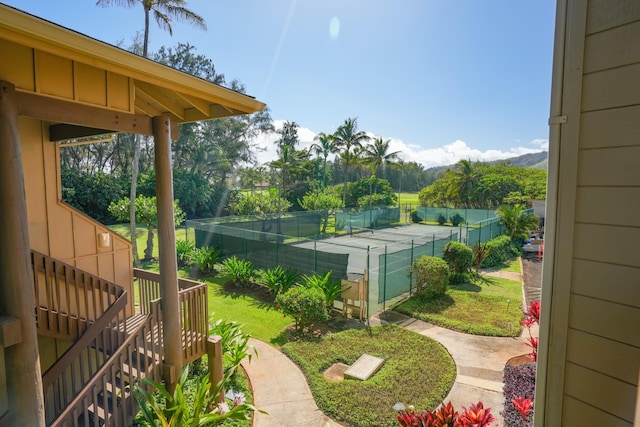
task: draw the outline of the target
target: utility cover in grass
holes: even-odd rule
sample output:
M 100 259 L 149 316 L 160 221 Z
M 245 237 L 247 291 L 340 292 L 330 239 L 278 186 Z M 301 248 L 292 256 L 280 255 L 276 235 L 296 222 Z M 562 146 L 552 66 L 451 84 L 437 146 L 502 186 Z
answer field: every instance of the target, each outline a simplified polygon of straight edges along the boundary
M 397 427 L 396 412 L 392 406 L 397 402 L 404 402 L 421 409 L 434 409 L 445 399 L 455 380 L 456 370 L 453 360 L 444 347 L 433 339 L 395 325 L 385 325 L 361 329 L 352 329 L 327 335 L 320 339 L 290 342 L 282 346 L 283 352 L 300 367 L 308 381 L 316 403 L 325 414 L 340 423 L 354 427 Z M 374 376 L 364 381 L 331 381 L 322 374 L 336 362 L 352 366 L 363 353 L 383 358 L 385 362 Z
M 379 370 L 384 362 L 383 358 L 378 357 L 367 354 L 364 354 L 359 357 L 355 363 L 345 370 L 344 375 L 345 378 L 349 378 L 361 380 L 367 380 Z

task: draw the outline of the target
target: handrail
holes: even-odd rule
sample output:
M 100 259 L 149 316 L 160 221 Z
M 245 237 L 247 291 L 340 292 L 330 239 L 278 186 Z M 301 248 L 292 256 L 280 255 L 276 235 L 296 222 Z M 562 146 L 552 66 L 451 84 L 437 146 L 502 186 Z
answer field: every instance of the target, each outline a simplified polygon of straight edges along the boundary
M 93 340 L 110 325 L 113 325 L 113 319 L 117 317 L 117 314 L 125 309 L 127 302 L 127 293 L 123 293 L 114 304 L 109 307 L 99 319 L 95 321 L 75 343 L 50 367 L 42 377 L 43 389 L 46 391 L 53 383 L 56 379 L 66 371 L 73 361 L 79 357 L 82 350 L 90 346 Z
M 46 255 L 32 250 L 31 254 L 33 273 L 33 281 L 37 322 L 39 332 L 51 334 L 62 338 L 77 339 L 92 322 L 103 316 L 105 311 L 126 291 L 123 287 Z
M 97 411 L 105 414 L 104 425 L 128 425 L 136 414 L 136 403 L 131 394 L 135 379 L 149 377 L 155 381 L 160 381 L 161 372 L 162 356 L 158 343 L 155 339 L 149 340 L 149 336 L 155 336 L 161 341 L 157 333 L 161 322 L 160 300 L 155 300 L 150 303 L 150 313 L 146 315 L 145 321 L 136 326 L 130 335 L 116 351 L 105 365 L 100 368 L 91 380 L 51 424 L 52 427 L 76 425 L 81 417 L 88 423 L 90 415 L 96 416 Z M 119 396 L 114 396 L 119 402 L 109 401 L 108 397 L 104 396 L 106 383 L 110 382 L 113 388 L 117 377 L 122 383 Z M 140 354 L 144 355 L 143 360 L 139 359 Z M 125 373 L 125 366 L 129 368 Z
M 206 353 L 206 344 L 208 336 L 208 289 L 207 284 L 188 279 L 178 278 L 180 310 L 180 320 L 182 328 L 183 356 L 186 363 L 197 359 Z M 134 269 L 134 277 L 138 279 L 138 283 L 140 306 L 140 312 L 145 314 L 150 301 L 160 297 L 160 274 L 146 270 Z
M 36 317 L 39 332 L 58 337 L 75 340 L 74 344 L 45 372 L 42 379 L 45 398 L 45 412 L 47 421 L 52 421 L 78 393 L 109 358 L 110 352 L 114 350 L 124 341 L 126 333 L 126 309 L 129 296 L 123 287 L 36 251 L 31 251 Z

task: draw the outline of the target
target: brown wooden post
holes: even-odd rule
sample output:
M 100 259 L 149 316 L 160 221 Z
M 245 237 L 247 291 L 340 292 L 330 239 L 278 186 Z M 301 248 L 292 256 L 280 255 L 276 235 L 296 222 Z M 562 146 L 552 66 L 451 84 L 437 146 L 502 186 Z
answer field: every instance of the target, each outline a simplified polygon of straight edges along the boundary
M 0 376 L 6 374 L 8 391 L 8 425 L 45 426 L 44 405 L 34 306 L 34 291 L 32 281 L 26 200 L 21 153 L 15 86 L 5 81 L 0 81 L 0 234 L 0 308 L 0 316 L 9 316 L 17 319 L 21 322 L 22 341 L 5 349 L 5 372 L 0 372 Z
M 208 337 L 206 348 L 208 359 L 209 376 L 210 384 L 210 393 L 215 393 L 215 389 L 218 383 L 223 379 L 224 373 L 223 366 L 222 343 L 222 338 L 217 335 L 212 335 Z M 225 393 L 224 387 L 222 387 L 216 399 L 217 404 L 223 402 Z
M 164 340 L 164 367 L 163 378 L 172 392 L 183 367 L 182 334 L 180 320 L 180 308 L 178 290 L 178 274 L 173 203 L 173 191 L 171 161 L 171 118 L 166 114 L 153 119 L 155 147 L 155 160 L 157 207 L 160 278 Z

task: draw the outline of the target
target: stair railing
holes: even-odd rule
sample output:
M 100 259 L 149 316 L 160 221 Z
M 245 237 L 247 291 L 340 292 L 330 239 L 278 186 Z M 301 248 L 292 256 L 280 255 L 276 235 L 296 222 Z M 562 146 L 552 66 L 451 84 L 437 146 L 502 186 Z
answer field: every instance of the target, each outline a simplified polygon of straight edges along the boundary
M 178 278 L 180 310 L 180 319 L 182 330 L 183 355 L 185 363 L 194 361 L 206 353 L 206 345 L 208 337 L 208 291 L 207 284 L 187 279 Z M 140 310 L 143 314 L 147 312 L 150 301 L 160 297 L 160 274 L 140 269 L 134 269 L 134 276 L 138 282 L 138 292 L 140 304 Z
M 162 370 L 162 354 L 160 328 L 162 320 L 160 300 L 149 301 L 149 311 L 141 322 L 130 331 L 130 335 L 71 402 L 67 406 L 65 410 L 49 425 L 53 427 L 62 427 L 84 425 L 103 425 L 124 426 L 129 425 L 139 410 L 132 392 L 138 378 L 148 378 L 160 382 Z
M 75 341 L 43 375 L 43 384 L 46 420 L 50 422 L 56 418 L 77 395 L 109 358 L 113 351 L 121 345 L 126 336 L 126 317 L 127 293 L 123 287 L 32 250 L 33 283 L 35 292 L 35 303 L 38 331 L 42 334 Z

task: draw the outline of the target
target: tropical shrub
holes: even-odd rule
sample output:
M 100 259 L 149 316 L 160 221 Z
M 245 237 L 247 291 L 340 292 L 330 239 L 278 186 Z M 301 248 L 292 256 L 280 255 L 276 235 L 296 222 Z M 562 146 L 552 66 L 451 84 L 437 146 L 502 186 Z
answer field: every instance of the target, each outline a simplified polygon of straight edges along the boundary
M 185 240 L 176 240 L 176 251 L 178 266 L 181 267 L 185 267 L 190 266 L 193 262 L 193 257 L 195 249 L 195 244 L 193 241 Z
M 140 409 L 144 423 L 149 426 L 186 426 L 217 425 L 227 419 L 248 420 L 256 408 L 252 405 L 246 403 L 243 395 L 234 396 L 231 400 L 232 409 L 227 401 L 216 404 L 216 398 L 224 388 L 229 379 L 228 375 L 210 391 L 209 375 L 205 374 L 198 380 L 194 395 L 188 397 L 184 392 L 190 369 L 188 363 L 183 370 L 173 394 L 169 393 L 164 385 L 147 378 L 139 379 L 136 383 L 133 392 Z
M 221 253 L 216 248 L 208 246 L 204 246 L 196 249 L 193 251 L 192 258 L 193 262 L 198 269 L 202 274 L 212 274 L 215 270 L 215 265 L 218 261 L 220 257 Z
M 533 362 L 517 365 L 509 365 L 505 366 L 503 374 L 503 389 L 505 405 L 502 415 L 504 419 L 504 423 L 505 427 L 528 427 L 533 426 L 532 417 L 533 402 L 535 391 L 536 364 Z M 523 418 L 524 408 L 531 405 Z
M 502 218 L 500 222 L 506 229 L 506 234 L 510 237 L 513 242 L 520 244 L 529 237 L 529 233 L 537 228 L 540 223 L 540 218 L 533 214 L 525 213 L 526 208 L 519 204 L 513 206 L 503 205 L 497 210 L 497 214 Z
M 420 297 L 430 298 L 436 296 L 445 294 L 447 288 L 450 272 L 447 263 L 441 258 L 429 256 L 422 256 L 413 261 L 410 272 L 415 282 L 416 288 L 416 295 Z
M 272 269 L 260 269 L 256 271 L 257 282 L 265 286 L 275 295 L 285 292 L 296 284 L 300 274 L 291 269 L 284 269 L 279 265 L 278 265 Z
M 446 217 L 442 214 L 439 214 L 437 218 L 437 221 L 439 225 L 444 225 L 446 221 Z
M 225 366 L 225 373 L 234 374 L 242 361 L 246 357 L 251 361 L 253 355 L 258 355 L 256 349 L 248 344 L 251 334 L 243 332 L 240 324 L 234 321 L 219 319 L 211 325 L 210 335 L 219 335 L 221 338 L 222 351 L 226 361 Z
M 464 217 L 457 213 L 455 213 L 449 220 L 454 227 L 459 225 L 463 223 L 464 221 Z
M 420 223 L 420 217 L 418 216 L 418 212 L 415 208 L 414 210 L 411 210 L 410 214 L 411 222 L 414 223 Z
M 300 331 L 311 327 L 314 323 L 326 320 L 328 319 L 328 314 L 325 303 L 325 296 L 321 290 L 315 287 L 306 287 L 300 286 L 294 287 L 283 293 L 276 296 L 276 306 L 286 314 L 294 319 L 296 329 Z
M 220 276 L 223 279 L 237 286 L 244 286 L 250 282 L 254 273 L 252 263 L 250 260 L 240 260 L 235 255 L 226 259 L 221 263 Z
M 481 268 L 486 268 L 495 267 L 501 265 L 513 257 L 520 255 L 520 250 L 512 241 L 507 235 L 501 235 L 486 242 L 487 246 L 488 254 L 481 263 Z
M 474 246 L 473 251 L 473 258 L 472 263 L 474 268 L 477 273 L 487 259 L 491 253 L 491 248 L 487 242 L 483 243 L 478 243 Z
M 464 244 L 456 241 L 450 241 L 445 246 L 443 253 L 443 258 L 449 267 L 450 273 L 449 282 L 452 284 L 460 284 L 468 281 L 468 274 L 471 270 L 473 258 L 473 250 Z
M 412 427 L 416 426 L 439 427 L 489 427 L 491 423 L 495 421 L 495 417 L 491 413 L 491 408 L 484 408 L 484 403 L 471 404 L 468 409 L 463 407 L 462 414 L 455 410 L 451 402 L 442 405 L 438 408 L 433 410 L 424 410 L 417 414 L 413 406 L 405 407 L 404 403 L 398 402 L 392 407 L 398 411 L 397 418 L 398 422 L 401 427 Z
M 305 287 L 311 287 L 319 289 L 323 293 L 327 310 L 330 310 L 336 298 L 340 297 L 342 290 L 342 284 L 340 279 L 331 279 L 332 272 L 328 271 L 324 276 L 317 273 L 311 276 L 302 276 L 300 283 Z

